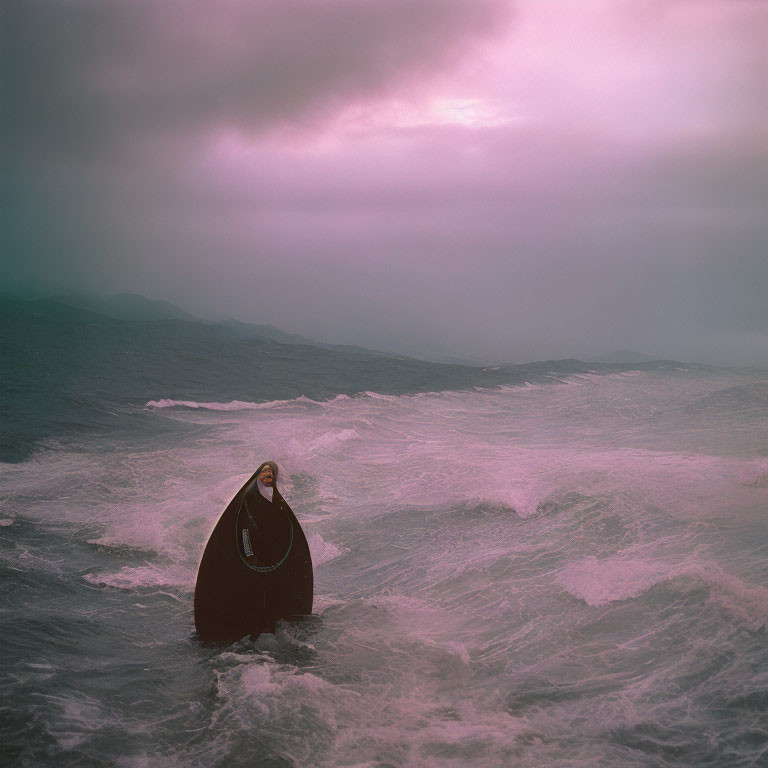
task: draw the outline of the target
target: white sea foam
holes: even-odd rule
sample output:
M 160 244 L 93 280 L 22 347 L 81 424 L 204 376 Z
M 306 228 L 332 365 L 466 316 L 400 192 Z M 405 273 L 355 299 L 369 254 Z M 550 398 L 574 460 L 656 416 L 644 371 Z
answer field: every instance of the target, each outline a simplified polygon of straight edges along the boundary
M 768 626 L 768 588 L 761 586 L 753 586 L 725 572 L 718 566 L 708 568 L 702 567 L 697 574 L 711 585 L 710 601 L 719 606 L 739 623 L 754 631 Z
M 718 563 L 692 560 L 676 563 L 620 557 L 599 561 L 593 556 L 568 564 L 557 577 L 557 582 L 573 595 L 583 600 L 591 606 L 598 607 L 614 602 L 636 598 L 658 584 L 682 577 L 688 577 L 704 583 L 710 588 L 710 600 L 721 608 L 738 622 L 753 630 L 757 630 L 768 623 L 768 589 L 761 586 L 750 586 L 740 579 L 725 572 Z
M 164 587 L 179 588 L 187 590 L 194 588 L 195 578 L 195 571 L 181 566 L 144 565 L 146 566 L 126 567 L 117 572 L 94 572 L 84 575 L 84 580 L 96 586 L 104 586 L 121 589 L 140 589 Z
M 626 558 L 617 558 L 601 561 L 592 555 L 582 560 L 567 564 L 556 580 L 569 592 L 594 607 L 602 606 L 611 602 L 635 598 L 647 591 L 655 585 L 685 571 L 685 567 L 668 563 Z
M 744 468 L 740 473 L 739 478 L 741 483 L 745 485 L 761 488 L 768 488 L 768 457 L 757 461 L 749 466 Z
M 331 543 L 327 542 L 318 534 L 314 534 L 309 537 L 308 541 L 313 565 L 315 568 L 344 554 L 344 550 Z
M 347 428 L 345 429 L 328 431 L 311 441 L 307 446 L 310 451 L 332 450 L 341 446 L 348 441 L 360 437 L 354 428 Z
M 481 500 L 493 504 L 512 509 L 521 518 L 525 519 L 539 513 L 541 502 L 553 493 L 558 487 L 551 483 L 541 482 L 519 482 L 490 484 L 488 488 L 482 493 Z
M 90 540 L 104 547 L 127 547 L 156 552 L 180 564 L 196 558 L 219 514 L 251 471 L 266 458 L 275 458 L 281 465 L 284 492 L 301 519 L 310 520 L 310 536 L 335 520 L 376 516 L 398 504 L 427 509 L 485 501 L 515 510 L 518 516 L 527 520 L 549 506 L 544 503 L 559 489 L 591 496 L 623 492 L 631 476 L 633 493 L 661 508 L 674 498 L 669 514 L 698 516 L 716 503 L 734 503 L 733 477 L 742 471 L 742 486 L 762 487 L 762 464 L 748 467 L 734 460 L 641 446 L 610 446 L 611 427 L 589 436 L 592 419 L 610 407 L 641 407 L 635 396 L 658 397 L 657 390 L 637 390 L 638 377 L 582 375 L 581 381 L 600 380 L 599 406 L 592 405 L 593 395 L 561 385 L 434 393 L 398 397 L 374 393 L 353 397 L 342 395 L 320 404 L 306 398 L 258 403 L 204 403 L 168 400 L 150 402 L 166 410 L 178 406 L 226 411 L 226 432 L 217 433 L 216 440 L 190 440 L 175 451 L 164 446 L 148 453 L 112 451 L 96 456 L 52 452 L 14 470 L 13 486 L 21 493 L 33 493 L 41 500 L 35 513 L 46 519 L 45 503 L 56 504 L 56 514 L 74 522 L 98 521 L 104 530 Z M 293 496 L 291 481 L 295 474 L 313 478 L 298 497 Z M 67 505 L 55 503 L 63 491 L 71 496 Z M 618 436 L 626 429 L 619 419 Z M 582 444 L 587 430 L 589 446 Z
M 234 400 L 227 402 L 206 402 L 186 401 L 169 399 L 151 400 L 147 402 L 145 407 L 158 409 L 167 408 L 186 408 L 200 410 L 225 411 L 260 410 L 275 408 L 294 403 L 317 403 L 308 397 L 301 396 L 297 398 L 286 400 L 278 400 L 263 402 L 254 402 Z

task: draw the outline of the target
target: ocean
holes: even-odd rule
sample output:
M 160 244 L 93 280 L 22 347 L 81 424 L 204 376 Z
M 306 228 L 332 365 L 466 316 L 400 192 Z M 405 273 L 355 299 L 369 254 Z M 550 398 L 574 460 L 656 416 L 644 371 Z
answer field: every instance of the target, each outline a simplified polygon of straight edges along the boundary
M 480 369 L 276 344 L 185 321 L 120 322 L 54 305 L 4 302 L 4 427 L 0 514 L 2 729 L 2 763 L 26 766 L 300 766 L 388 768 L 407 766 L 731 767 L 768 765 L 768 371 L 718 368 L 676 362 L 615 366 L 566 361 Z M 266 458 L 278 461 L 282 490 L 308 534 L 315 570 L 314 615 L 258 639 L 205 647 L 195 637 L 191 605 L 197 565 L 216 519 L 244 480 Z

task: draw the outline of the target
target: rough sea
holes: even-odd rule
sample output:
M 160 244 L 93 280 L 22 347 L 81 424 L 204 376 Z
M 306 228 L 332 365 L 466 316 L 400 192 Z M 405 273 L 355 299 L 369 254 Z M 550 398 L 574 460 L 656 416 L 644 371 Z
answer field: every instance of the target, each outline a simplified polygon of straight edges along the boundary
M 679 363 L 597 366 L 572 361 L 485 371 L 325 351 L 320 373 L 315 349 L 220 338 L 191 324 L 133 324 L 13 303 L 4 310 L 6 458 L 0 465 L 1 755 L 3 765 L 141 768 L 158 766 L 484 767 L 736 767 L 768 766 L 768 372 Z M 266 458 L 280 463 L 281 488 L 309 538 L 315 569 L 315 614 L 300 623 L 279 625 L 277 633 L 223 647 L 202 646 L 194 634 L 192 600 L 197 564 L 216 519 L 245 478 Z M 268 378 L 258 363 L 273 356 Z

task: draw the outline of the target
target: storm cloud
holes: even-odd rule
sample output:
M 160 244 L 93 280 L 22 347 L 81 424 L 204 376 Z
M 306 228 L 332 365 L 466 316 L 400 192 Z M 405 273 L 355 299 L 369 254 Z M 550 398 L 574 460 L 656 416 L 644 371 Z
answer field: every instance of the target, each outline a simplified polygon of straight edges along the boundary
M 3 279 L 14 290 L 129 290 L 174 301 L 192 313 L 265 322 L 318 338 L 432 355 L 456 354 L 503 361 L 594 355 L 620 346 L 679 359 L 745 364 L 768 364 L 767 162 L 768 96 L 762 73 L 768 70 L 768 5 L 753 3 L 630 0 L 579 4 L 445 0 L 354 0 L 246 2 L 41 2 L 5 2 L 3 59 L 6 145 L 12 149 Z
M 372 99 L 414 79 L 455 63 L 474 38 L 489 35 L 506 16 L 508 9 L 497 0 L 336 0 L 327 3 L 307 0 L 223 0 L 214 6 L 202 0 L 73 0 L 59 3 L 48 0 L 10 0 L 5 7 L 4 71 L 7 77 L 8 116 L 15 149 L 30 158 L 42 153 L 85 159 L 99 150 L 130 153 L 164 141 L 170 144 L 220 128 L 236 128 L 248 135 L 281 125 L 307 129 L 356 98 Z

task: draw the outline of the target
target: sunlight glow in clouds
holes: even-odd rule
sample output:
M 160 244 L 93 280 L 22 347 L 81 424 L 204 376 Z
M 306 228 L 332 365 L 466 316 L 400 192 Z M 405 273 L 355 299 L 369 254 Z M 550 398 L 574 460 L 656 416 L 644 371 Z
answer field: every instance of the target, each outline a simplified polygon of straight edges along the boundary
M 498 127 L 519 121 L 521 117 L 510 114 L 508 106 L 499 100 L 476 97 L 461 98 L 435 97 L 422 104 L 410 104 L 396 101 L 382 103 L 372 107 L 354 108 L 341 115 L 335 127 L 336 130 L 353 131 L 357 128 L 410 128 L 436 126 L 462 126 L 472 128 Z
M 404 121 L 404 125 L 458 125 L 470 127 L 497 127 L 511 123 L 519 119 L 509 115 L 499 102 L 493 102 L 479 98 L 467 98 L 463 99 L 439 99 L 432 103 L 431 108 L 420 121 L 418 117 L 410 122 Z
M 228 159 L 234 156 L 243 158 L 259 152 L 261 147 L 269 145 L 284 151 L 303 152 L 310 156 L 318 153 L 343 152 L 350 138 L 378 136 L 385 142 L 388 135 L 401 130 L 457 127 L 471 129 L 498 128 L 524 122 L 525 116 L 513 113 L 506 103 L 500 100 L 477 97 L 466 98 L 434 97 L 421 102 L 394 100 L 352 105 L 334 118 L 325 122 L 310 133 L 286 130 L 267 136 L 260 135 L 253 137 L 231 129 L 223 130 L 209 138 L 208 145 L 212 153 Z

